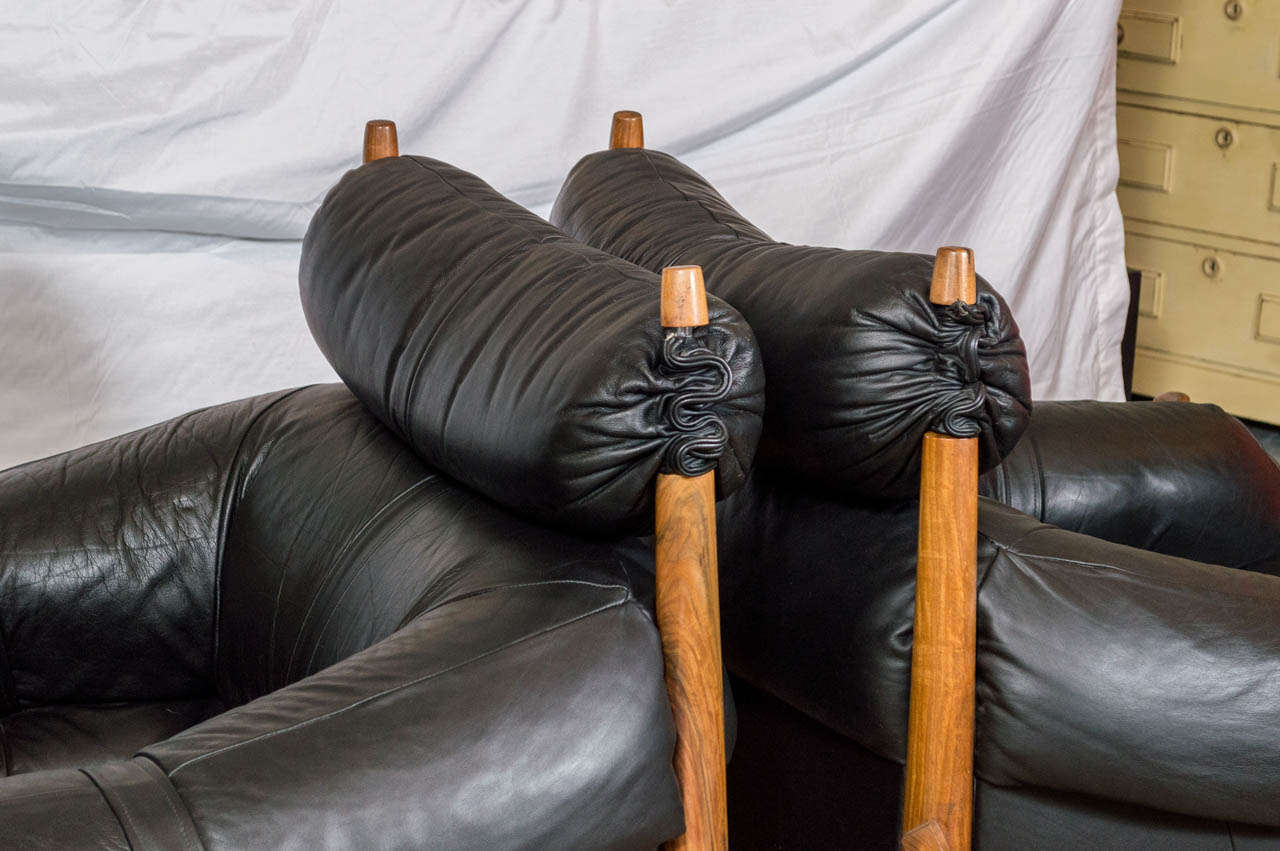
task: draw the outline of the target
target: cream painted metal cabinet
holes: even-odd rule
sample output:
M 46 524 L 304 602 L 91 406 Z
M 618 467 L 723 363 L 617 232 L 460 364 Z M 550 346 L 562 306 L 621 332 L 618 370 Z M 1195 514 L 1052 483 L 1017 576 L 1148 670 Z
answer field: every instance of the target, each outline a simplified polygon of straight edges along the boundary
M 1126 0 L 1118 22 L 1117 117 L 1120 176 L 1118 195 L 1125 220 L 1127 264 L 1142 271 L 1133 390 L 1149 395 L 1177 388 L 1198 401 L 1215 402 L 1237 415 L 1280 424 L 1280 0 Z

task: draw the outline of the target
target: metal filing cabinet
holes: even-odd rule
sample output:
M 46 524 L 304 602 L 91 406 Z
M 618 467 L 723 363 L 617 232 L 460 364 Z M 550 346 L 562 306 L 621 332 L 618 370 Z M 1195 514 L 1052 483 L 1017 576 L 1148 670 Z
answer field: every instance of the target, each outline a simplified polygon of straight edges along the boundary
M 1125 220 L 1127 264 L 1142 271 L 1133 390 L 1150 396 L 1171 389 L 1186 391 L 1197 401 L 1215 402 L 1237 415 L 1280 424 L 1280 0 L 1125 0 L 1118 27 L 1117 119 L 1120 180 L 1117 192 Z

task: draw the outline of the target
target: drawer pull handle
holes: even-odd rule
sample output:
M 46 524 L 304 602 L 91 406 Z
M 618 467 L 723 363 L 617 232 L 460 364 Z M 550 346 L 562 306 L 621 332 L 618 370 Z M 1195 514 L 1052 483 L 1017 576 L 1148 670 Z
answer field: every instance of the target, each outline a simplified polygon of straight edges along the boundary
M 1224 5 L 1223 10 L 1226 17 L 1231 20 L 1238 20 L 1242 15 L 1244 10 L 1243 5 L 1239 0 L 1228 0 Z
M 1225 150 L 1231 146 L 1234 142 L 1234 133 L 1229 127 L 1220 127 L 1215 134 L 1214 140 L 1218 147 Z
M 1202 262 L 1202 271 L 1208 278 L 1216 278 L 1221 270 L 1220 262 L 1216 256 L 1208 256 Z

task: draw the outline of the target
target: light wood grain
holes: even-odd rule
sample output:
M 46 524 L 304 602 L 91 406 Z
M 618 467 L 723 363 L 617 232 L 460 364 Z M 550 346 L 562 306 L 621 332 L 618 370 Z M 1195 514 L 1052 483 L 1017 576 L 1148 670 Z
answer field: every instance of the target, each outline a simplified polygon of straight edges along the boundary
M 705 286 L 701 266 L 688 266 L 664 267 L 661 278 L 661 325 L 668 328 L 705 326 L 708 322 L 708 313 Z
M 687 832 L 664 846 L 669 849 L 704 851 L 728 848 L 722 669 L 720 639 L 714 505 L 714 471 L 695 477 L 659 474 L 656 487 L 657 617 L 665 659 L 667 688 L 677 732 L 675 768 L 681 791 Z
M 681 790 L 687 832 L 664 847 L 681 851 L 720 851 L 728 847 L 723 693 L 716 543 L 714 470 L 695 477 L 659 473 L 656 484 L 656 608 L 664 655 L 666 683 L 676 729 L 675 771 Z M 705 286 L 700 266 L 664 268 L 661 281 L 661 317 L 664 328 L 685 328 L 708 324 Z
M 395 122 L 388 120 L 381 119 L 368 121 L 365 127 L 363 151 L 363 162 L 368 163 L 379 159 L 398 156 L 398 140 Z
M 976 568 L 978 447 L 976 438 L 956 438 L 928 432 L 923 439 L 917 575 L 904 812 L 904 847 L 907 835 L 919 839 L 924 835 L 914 830 L 935 821 L 950 851 L 968 851 L 971 842 L 977 602 Z M 972 251 L 949 246 L 938 250 L 929 299 L 937 305 L 977 299 Z
M 901 846 L 902 851 L 949 851 L 945 835 L 936 821 L 929 821 L 903 835 Z
M 968 248 L 953 246 L 946 246 L 938 249 L 932 274 L 930 293 L 930 301 L 935 304 L 946 305 L 959 301 L 971 304 L 976 301 L 976 276 L 972 251 Z
M 623 110 L 614 113 L 612 121 L 609 145 L 610 149 L 631 148 L 644 148 L 643 125 L 643 120 L 640 113 L 629 110 Z

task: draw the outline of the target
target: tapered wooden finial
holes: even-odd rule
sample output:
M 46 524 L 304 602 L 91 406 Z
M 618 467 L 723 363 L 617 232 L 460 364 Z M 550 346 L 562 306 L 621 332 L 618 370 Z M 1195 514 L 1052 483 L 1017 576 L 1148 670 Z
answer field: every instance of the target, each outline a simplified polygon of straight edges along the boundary
M 613 149 L 628 148 L 644 148 L 642 115 L 638 112 L 629 110 L 614 112 L 612 122 L 609 147 Z
M 938 249 L 933 270 L 930 291 L 930 301 L 935 304 L 948 305 L 960 301 L 970 304 L 976 302 L 976 279 L 972 249 L 953 246 L 946 246 Z
M 701 266 L 669 266 L 663 269 L 661 280 L 661 324 L 668 328 L 704 326 L 708 324 L 708 312 L 705 286 Z
M 396 126 L 393 121 L 382 119 L 367 121 L 364 136 L 363 162 L 368 163 L 379 159 L 399 156 Z

